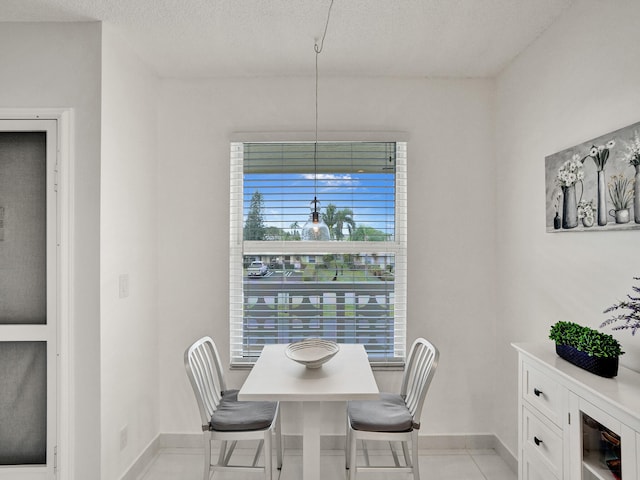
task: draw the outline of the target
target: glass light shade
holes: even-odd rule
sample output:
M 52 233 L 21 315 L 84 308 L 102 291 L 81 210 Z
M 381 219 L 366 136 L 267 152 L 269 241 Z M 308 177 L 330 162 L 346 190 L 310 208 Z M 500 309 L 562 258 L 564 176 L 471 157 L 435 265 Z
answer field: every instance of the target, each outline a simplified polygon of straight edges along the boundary
M 312 215 L 303 227 L 301 236 L 302 240 L 306 240 L 325 241 L 330 240 L 330 235 L 328 226 L 321 220 L 316 223 L 313 222 Z
M 330 234 L 328 226 L 322 221 L 319 211 L 320 202 L 315 198 L 310 204 L 311 206 L 311 212 L 307 221 L 303 227 L 301 235 L 302 240 L 322 241 L 326 241 L 330 240 Z

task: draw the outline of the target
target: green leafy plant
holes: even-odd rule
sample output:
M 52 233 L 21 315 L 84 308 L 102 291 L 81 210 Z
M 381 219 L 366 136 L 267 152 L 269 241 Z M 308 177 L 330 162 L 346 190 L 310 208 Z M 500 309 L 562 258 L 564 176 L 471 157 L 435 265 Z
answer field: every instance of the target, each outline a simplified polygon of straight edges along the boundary
M 570 346 L 591 356 L 606 358 L 616 357 L 624 353 L 618 341 L 612 336 L 587 327 L 570 322 L 559 321 L 551 327 L 549 338 L 557 344 Z

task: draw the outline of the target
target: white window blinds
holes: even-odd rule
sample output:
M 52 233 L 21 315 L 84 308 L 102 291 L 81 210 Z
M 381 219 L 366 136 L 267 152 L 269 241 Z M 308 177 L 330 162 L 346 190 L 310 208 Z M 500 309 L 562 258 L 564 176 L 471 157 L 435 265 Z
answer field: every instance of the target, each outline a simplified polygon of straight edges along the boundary
M 315 147 L 313 142 L 233 142 L 231 146 L 230 277 L 231 359 L 233 364 L 252 363 L 267 343 L 290 343 L 311 336 L 334 340 L 340 343 L 363 343 L 373 364 L 398 364 L 404 360 L 406 332 L 406 142 L 321 142 Z M 331 241 L 301 241 L 301 231 L 310 214 L 309 204 L 315 197 L 319 200 L 321 217 L 329 227 Z

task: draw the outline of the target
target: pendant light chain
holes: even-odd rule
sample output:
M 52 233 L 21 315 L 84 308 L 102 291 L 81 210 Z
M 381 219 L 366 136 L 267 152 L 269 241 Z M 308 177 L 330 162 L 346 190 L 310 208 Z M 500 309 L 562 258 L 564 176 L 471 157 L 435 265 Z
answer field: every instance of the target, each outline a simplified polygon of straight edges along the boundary
M 312 241 L 327 241 L 331 240 L 331 234 L 329 229 L 325 222 L 320 218 L 320 214 L 318 206 L 319 202 L 317 198 L 318 175 L 317 168 L 318 134 L 318 120 L 319 116 L 318 111 L 318 81 L 319 77 L 318 58 L 323 49 L 324 43 L 328 28 L 332 6 L 335 0 L 331 0 L 328 11 L 323 33 L 320 42 L 314 42 L 315 60 L 315 136 L 313 156 L 314 180 L 314 197 L 312 203 L 311 213 L 302 230 L 302 239 Z
M 321 38 L 320 45 L 317 43 L 314 44 L 315 58 L 315 131 L 314 154 L 314 217 L 318 215 L 317 204 L 317 156 L 318 134 L 318 55 L 322 52 L 327 31 L 330 19 L 331 11 L 334 1 L 332 0 L 331 1 L 328 11 L 327 18 L 323 34 Z

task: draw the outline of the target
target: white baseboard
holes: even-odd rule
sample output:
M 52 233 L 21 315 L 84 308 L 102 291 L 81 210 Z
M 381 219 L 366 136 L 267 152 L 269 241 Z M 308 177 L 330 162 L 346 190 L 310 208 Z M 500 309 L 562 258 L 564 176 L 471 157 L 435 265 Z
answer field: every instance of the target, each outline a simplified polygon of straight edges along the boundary
M 517 473 L 517 459 L 507 447 L 493 434 L 458 434 L 456 435 L 420 435 L 419 440 L 419 448 L 425 450 L 488 450 L 493 449 L 507 464 L 513 471 Z M 119 480 L 138 480 L 159 452 L 164 449 L 195 449 L 202 448 L 203 438 L 201 434 L 193 433 L 164 433 L 157 436 L 137 458 L 127 472 Z M 345 435 L 321 436 L 321 449 L 334 450 L 344 449 Z M 302 435 L 283 435 L 284 449 L 302 449 Z
M 495 437 L 495 444 L 493 448 L 496 452 L 505 462 L 510 467 L 513 472 L 518 472 L 518 458 L 504 444 L 498 437 Z
M 164 434 L 160 434 L 153 439 L 134 461 L 130 467 L 120 479 L 121 480 L 138 480 L 150 465 L 161 450 L 161 439 Z

